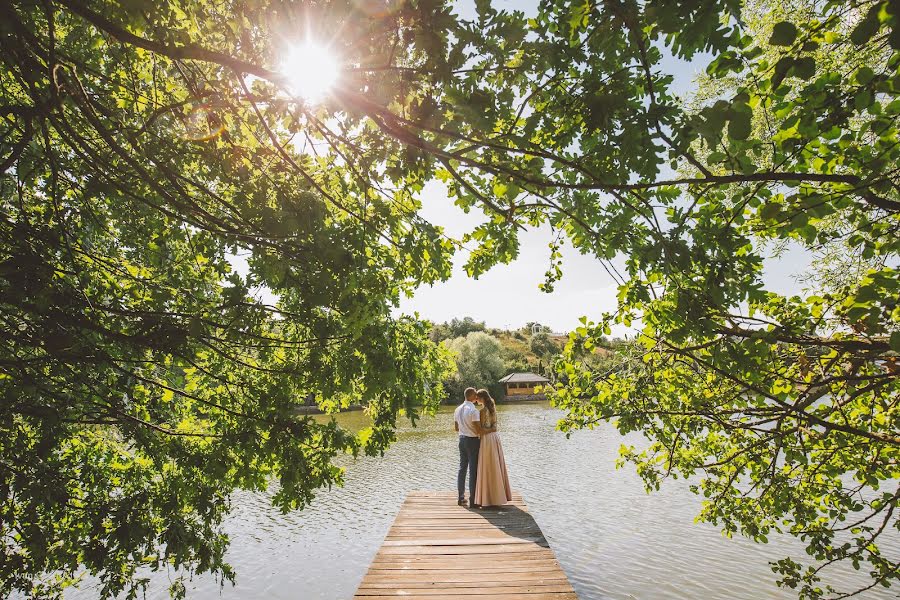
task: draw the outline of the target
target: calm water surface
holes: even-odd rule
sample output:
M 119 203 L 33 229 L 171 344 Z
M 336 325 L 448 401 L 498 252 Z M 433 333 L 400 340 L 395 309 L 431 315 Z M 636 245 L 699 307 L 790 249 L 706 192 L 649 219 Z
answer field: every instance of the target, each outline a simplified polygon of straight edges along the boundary
M 789 599 L 797 595 L 776 587 L 768 562 L 789 555 L 805 557 L 801 547 L 791 540 L 777 540 L 761 546 L 743 539 L 727 539 L 714 527 L 693 523 L 701 501 L 680 481 L 668 482 L 661 491 L 647 495 L 632 467 L 616 470 L 614 463 L 624 439 L 611 428 L 577 432 L 569 439 L 554 429 L 561 412 L 540 403 L 499 406 L 502 439 L 513 488 L 520 490 L 581 599 Z M 234 510 L 225 527 L 232 538 L 228 558 L 237 571 L 237 586 L 221 588 L 209 577 L 196 578 L 190 583 L 188 597 L 195 600 L 262 598 L 299 600 L 351 598 L 408 492 L 415 489 L 454 490 L 458 454 L 452 426 L 452 408 L 442 408 L 437 417 L 422 420 L 416 428 L 404 428 L 384 458 L 347 459 L 346 487 L 320 493 L 311 507 L 285 516 L 272 508 L 267 495 L 243 493 L 234 497 Z M 156 578 L 147 598 L 165 599 L 166 575 Z M 339 417 L 347 427 L 362 427 L 366 418 L 360 413 L 349 413 Z M 831 581 L 840 586 L 862 581 L 859 573 L 849 572 Z M 883 599 L 900 597 L 894 590 L 872 591 L 858 598 Z M 95 597 L 89 586 L 66 596 L 79 600 Z

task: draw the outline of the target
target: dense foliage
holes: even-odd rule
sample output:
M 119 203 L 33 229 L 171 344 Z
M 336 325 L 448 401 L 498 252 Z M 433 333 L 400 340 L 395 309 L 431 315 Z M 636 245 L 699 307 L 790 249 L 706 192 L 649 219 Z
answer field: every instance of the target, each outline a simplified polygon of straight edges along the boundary
M 833 563 L 860 565 L 870 574 L 872 587 L 897 580 L 898 560 L 881 552 L 878 537 L 897 531 L 900 371 L 898 116 L 900 112 L 900 17 L 896 3 L 873 0 L 743 3 L 738 0 L 541 2 L 532 18 L 478 1 L 472 19 L 458 17 L 443 1 L 307 3 L 301 8 L 263 0 L 176 2 L 47 0 L 0 3 L 4 140 L 2 146 L 3 433 L 4 589 L 25 587 L 46 573 L 74 573 L 79 562 L 104 575 L 110 591 L 129 585 L 134 565 L 169 562 L 225 573 L 216 523 L 228 488 L 261 486 L 270 472 L 282 478 L 282 506 L 300 505 L 314 486 L 338 477 L 327 461 L 332 451 L 361 443 L 334 428 L 286 418 L 294 395 L 311 391 L 328 402 L 363 396 L 377 417 L 374 449 L 386 442 L 397 410 L 410 396 L 428 397 L 442 361 L 418 324 L 389 317 L 388 308 L 410 284 L 446 277 L 452 243 L 416 216 L 416 195 L 428 179 L 441 178 L 460 207 L 484 209 L 489 219 L 468 236 L 468 273 L 475 275 L 516 256 L 520 228 L 548 225 L 579 251 L 597 257 L 619 284 L 619 310 L 573 335 L 556 401 L 569 412 L 564 427 L 591 426 L 605 419 L 648 436 L 650 449 L 627 454 L 651 488 L 670 475 L 694 476 L 705 502 L 700 517 L 761 541 L 774 531 L 788 532 L 806 543 L 809 558 L 775 564 L 781 580 L 809 599 L 834 594 L 818 578 Z M 785 298 L 763 289 L 763 244 L 787 243 L 815 252 L 844 245 L 866 263 L 859 277 L 834 278 L 819 292 Z M 277 68 L 281 41 L 315 23 L 345 64 L 340 86 L 315 108 L 291 97 Z M 614 323 L 640 327 L 642 348 L 625 367 L 598 371 L 581 361 Z M 709 55 L 707 96 L 690 105 L 673 95 L 662 57 L 690 58 Z M 228 270 L 228 252 L 249 252 L 250 275 L 243 279 Z M 261 284 L 280 294 L 276 308 L 251 299 L 249 291 Z M 551 291 L 562 270 L 556 241 L 544 289 Z
M 598 326 L 587 325 L 574 336 L 566 365 L 567 386 L 559 390 L 558 403 L 569 410 L 566 428 L 591 426 L 601 420 L 614 420 L 621 432 L 642 431 L 651 442 L 646 450 L 627 449 L 622 458 L 635 464 L 650 489 L 669 476 L 694 477 L 693 489 L 706 498 L 699 518 L 764 543 L 774 532 L 794 535 L 804 542 L 810 563 L 792 556 L 772 564 L 782 584 L 798 589 L 803 598 L 844 597 L 896 582 L 898 575 L 900 400 L 900 317 L 898 267 L 900 216 L 896 120 L 900 110 L 900 61 L 896 8 L 884 3 L 753 2 L 745 5 L 729 47 L 715 54 L 697 99 L 660 139 L 674 157 L 679 144 L 684 153 L 674 168 L 686 187 L 663 187 L 627 196 L 646 238 L 643 252 L 632 249 L 617 314 Z M 786 297 L 765 290 L 761 276 L 763 248 L 803 247 L 814 259 L 805 295 Z M 576 354 L 612 323 L 640 319 L 642 347 L 624 363 L 602 371 L 581 368 Z M 866 569 L 872 583 L 838 591 L 827 585 L 829 568 L 837 564 Z
M 459 337 L 463 337 L 473 332 L 486 331 L 486 326 L 484 322 L 475 321 L 472 317 L 465 317 L 463 318 L 454 318 L 447 322 L 433 325 L 430 335 L 431 340 L 437 342 Z
M 100 596 L 138 592 L 148 571 L 173 566 L 181 573 L 211 572 L 228 581 L 235 574 L 222 559 L 228 540 L 219 527 L 233 490 L 275 487 L 274 504 L 283 511 L 305 506 L 316 488 L 341 482 L 341 471 L 330 462 L 337 452 L 380 453 L 391 440 L 399 412 L 410 414 L 439 401 L 448 357 L 428 339 L 425 323 L 390 316 L 403 289 L 447 275 L 446 242 L 435 228 L 417 219 L 401 192 L 384 193 L 373 178 L 328 174 L 329 162 L 285 146 L 305 119 L 301 107 L 262 101 L 244 88 L 239 68 L 185 59 L 175 47 L 190 39 L 227 49 L 242 45 L 245 57 L 264 64 L 271 61 L 269 41 L 248 28 L 252 6 L 223 12 L 219 3 L 4 3 L 0 3 L 0 163 L 0 495 L 0 597 L 17 590 L 32 597 L 50 598 L 84 571 L 98 576 Z M 294 408 L 310 395 L 329 411 L 354 402 L 366 405 L 374 427 L 356 435 L 332 423 L 294 415 Z M 182 593 L 183 579 L 176 578 L 171 590 Z
M 450 404 L 458 403 L 466 387 L 487 388 L 498 401 L 505 397 L 505 388 L 498 380 L 508 374 L 518 372 L 532 372 L 547 376 L 553 376 L 552 366 L 564 349 L 566 336 L 552 336 L 534 327 L 532 323 L 515 330 L 508 330 L 486 327 L 485 323 L 466 317 L 462 319 L 455 318 L 448 322 L 433 325 L 430 336 L 433 341 L 442 342 L 452 355 L 456 368 L 452 370 L 444 381 L 445 401 Z M 602 339 L 594 351 L 581 357 L 592 365 L 601 360 L 608 348 L 617 343 Z
M 558 345 L 547 333 L 541 332 L 532 336 L 529 342 L 529 349 L 534 355 L 540 357 L 545 360 L 551 361 L 559 351 Z
M 466 387 L 487 388 L 495 398 L 502 398 L 502 388 L 497 381 L 507 374 L 506 365 L 501 356 L 502 347 L 498 339 L 485 332 L 471 332 L 467 336 L 455 338 L 447 342 L 447 347 L 455 357 L 457 369 L 444 385 L 451 402 L 459 402 L 463 397 Z

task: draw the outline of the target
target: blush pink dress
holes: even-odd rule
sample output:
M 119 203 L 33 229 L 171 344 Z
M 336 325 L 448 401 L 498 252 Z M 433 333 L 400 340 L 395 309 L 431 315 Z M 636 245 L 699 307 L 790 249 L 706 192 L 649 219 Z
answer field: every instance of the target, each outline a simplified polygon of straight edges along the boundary
M 504 505 L 512 500 L 511 490 L 499 433 L 494 431 L 482 435 L 479 450 L 474 503 L 483 506 L 493 506 Z M 493 424 L 482 421 L 485 426 L 496 426 L 496 419 Z

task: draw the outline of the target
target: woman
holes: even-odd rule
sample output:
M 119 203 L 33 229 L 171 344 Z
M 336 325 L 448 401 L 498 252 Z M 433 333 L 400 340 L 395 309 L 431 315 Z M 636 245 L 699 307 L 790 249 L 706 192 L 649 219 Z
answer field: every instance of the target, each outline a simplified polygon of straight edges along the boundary
M 497 414 L 495 402 L 486 389 L 480 389 L 476 394 L 483 406 L 480 418 L 482 431 L 478 461 L 474 504 L 482 506 L 504 505 L 512 500 L 511 491 L 499 434 L 497 430 Z

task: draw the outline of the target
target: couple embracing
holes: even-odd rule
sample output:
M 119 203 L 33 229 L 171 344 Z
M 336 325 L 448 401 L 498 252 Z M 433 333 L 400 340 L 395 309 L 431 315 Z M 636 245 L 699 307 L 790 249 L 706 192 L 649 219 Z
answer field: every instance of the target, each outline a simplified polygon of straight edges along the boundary
M 459 434 L 460 462 L 458 476 L 458 505 L 466 506 L 464 494 L 467 472 L 469 477 L 469 499 L 468 504 L 470 508 L 503 505 L 512 500 L 511 491 L 505 461 L 499 436 L 497 414 L 495 401 L 486 389 L 476 390 L 470 387 L 465 390 L 465 400 L 454 412 L 454 428 Z

